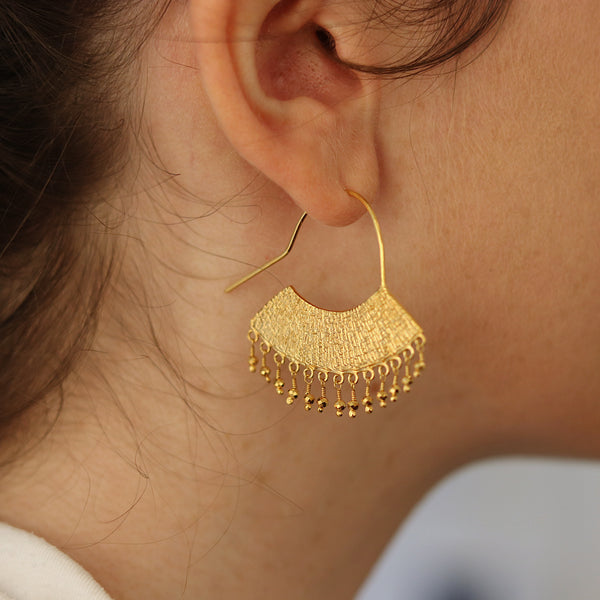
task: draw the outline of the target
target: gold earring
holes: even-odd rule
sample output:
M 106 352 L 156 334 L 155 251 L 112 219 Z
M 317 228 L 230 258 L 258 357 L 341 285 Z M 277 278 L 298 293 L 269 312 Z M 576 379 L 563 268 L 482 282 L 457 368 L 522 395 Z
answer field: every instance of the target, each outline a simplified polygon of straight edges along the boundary
M 286 394 L 282 371 L 287 360 L 291 383 L 288 390 L 286 402 L 290 405 L 299 397 L 298 378 L 300 374 L 303 380 L 303 397 L 305 410 L 311 410 L 316 400 L 318 412 L 323 412 L 329 403 L 326 394 L 326 383 L 331 379 L 337 396 L 334 405 L 337 416 L 342 416 L 346 408 L 350 417 L 355 417 L 361 405 L 367 413 L 372 413 L 374 401 L 372 391 L 381 408 L 386 406 L 388 401 L 395 402 L 401 390 L 408 393 L 414 380 L 425 367 L 424 356 L 425 337 L 421 328 L 389 292 L 385 280 L 384 248 L 379 223 L 369 203 L 358 192 L 345 191 L 364 205 L 372 219 L 379 244 L 381 283 L 380 288 L 361 305 L 346 311 L 331 311 L 319 308 L 307 302 L 291 287 L 285 288 L 269 301 L 251 320 L 248 336 L 250 343 L 249 367 L 251 372 L 259 371 L 268 383 L 272 381 L 279 396 Z M 229 292 L 284 258 L 291 250 L 301 226 L 308 214 L 304 213 L 297 224 L 286 250 L 279 256 L 268 262 L 225 290 Z M 359 404 L 357 392 L 360 376 L 364 382 L 364 394 Z M 342 393 L 345 382 L 350 387 L 350 400 L 344 401 Z M 272 351 L 275 370 L 274 379 L 267 359 Z M 313 385 L 320 385 L 320 395 L 317 401 L 313 393 Z M 385 387 L 389 376 L 392 380 L 391 387 Z M 373 383 L 377 375 L 380 382 Z

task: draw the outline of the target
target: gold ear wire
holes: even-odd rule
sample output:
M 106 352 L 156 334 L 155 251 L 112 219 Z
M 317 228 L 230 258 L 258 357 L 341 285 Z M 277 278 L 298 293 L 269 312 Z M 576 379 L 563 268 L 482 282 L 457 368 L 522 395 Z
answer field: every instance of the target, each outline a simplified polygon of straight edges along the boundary
M 294 244 L 301 226 L 307 215 L 306 211 L 300 218 L 296 226 L 286 249 L 278 256 L 274 258 L 230 286 L 225 289 L 225 293 L 229 293 L 255 276 L 261 273 L 275 264 L 287 256 L 290 252 Z
M 372 219 L 376 234 L 379 247 L 380 261 L 380 267 L 381 287 L 386 289 L 385 266 L 385 256 L 381 230 L 378 220 L 369 202 L 365 198 L 355 191 L 349 189 L 345 189 L 346 193 L 352 197 L 360 201 L 366 209 Z
M 290 252 L 294 244 L 302 224 L 307 216 L 306 211 L 300 218 L 294 230 L 291 238 L 286 249 L 278 256 L 274 258 L 233 284 L 225 289 L 225 293 L 229 293 L 238 287 L 269 268 L 287 256 Z M 377 237 L 380 255 L 380 263 L 381 287 L 386 287 L 385 278 L 385 262 L 384 249 L 380 226 L 375 214 L 367 200 L 355 191 L 349 189 L 345 189 L 346 193 L 350 196 L 360 201 L 368 212 L 373 222 Z

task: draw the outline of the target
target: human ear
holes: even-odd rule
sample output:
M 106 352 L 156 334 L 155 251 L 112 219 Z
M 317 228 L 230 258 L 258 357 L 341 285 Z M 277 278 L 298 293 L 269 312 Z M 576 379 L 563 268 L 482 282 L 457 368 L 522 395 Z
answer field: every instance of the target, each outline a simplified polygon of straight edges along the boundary
M 195 56 L 206 94 L 225 134 L 238 153 L 288 194 L 312 218 L 331 225 L 346 225 L 363 214 L 363 207 L 345 193 L 344 188 L 350 188 L 369 198 L 376 196 L 379 180 L 375 141 L 375 129 L 379 100 L 376 82 L 359 75 L 340 63 L 332 46 L 332 25 L 341 40 L 341 23 L 349 22 L 349 14 L 337 15 L 344 8 L 338 0 L 189 0 L 190 25 L 195 45 Z M 346 45 L 352 44 L 352 35 L 344 37 Z

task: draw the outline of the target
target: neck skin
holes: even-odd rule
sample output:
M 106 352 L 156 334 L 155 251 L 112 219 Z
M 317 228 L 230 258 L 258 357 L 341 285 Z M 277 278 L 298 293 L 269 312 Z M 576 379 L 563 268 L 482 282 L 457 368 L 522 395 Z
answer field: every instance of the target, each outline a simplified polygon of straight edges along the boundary
M 431 386 L 426 380 L 406 398 L 369 416 L 338 419 L 332 414 L 306 414 L 300 404 L 291 409 L 276 398 L 271 388 L 254 385 L 259 391 L 234 397 L 194 395 L 196 414 L 164 386 L 165 379 L 133 352 L 126 365 L 136 364 L 136 382 L 123 372 L 112 388 L 113 398 L 94 393 L 79 402 L 72 393 L 57 425 L 40 446 L 4 478 L 0 497 L 1 519 L 45 537 L 87 568 L 115 599 L 150 598 L 349 598 L 360 584 L 390 536 L 419 499 L 444 475 L 483 452 L 482 438 L 490 438 L 455 396 L 436 403 L 427 399 Z M 244 362 L 236 360 L 230 371 L 233 379 Z

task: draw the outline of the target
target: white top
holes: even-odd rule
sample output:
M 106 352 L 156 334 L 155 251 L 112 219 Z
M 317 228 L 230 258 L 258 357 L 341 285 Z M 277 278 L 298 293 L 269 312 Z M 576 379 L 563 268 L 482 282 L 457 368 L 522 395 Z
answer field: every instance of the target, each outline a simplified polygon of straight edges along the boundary
M 0 523 L 0 600 L 112 600 L 87 571 L 55 547 L 33 534 Z

